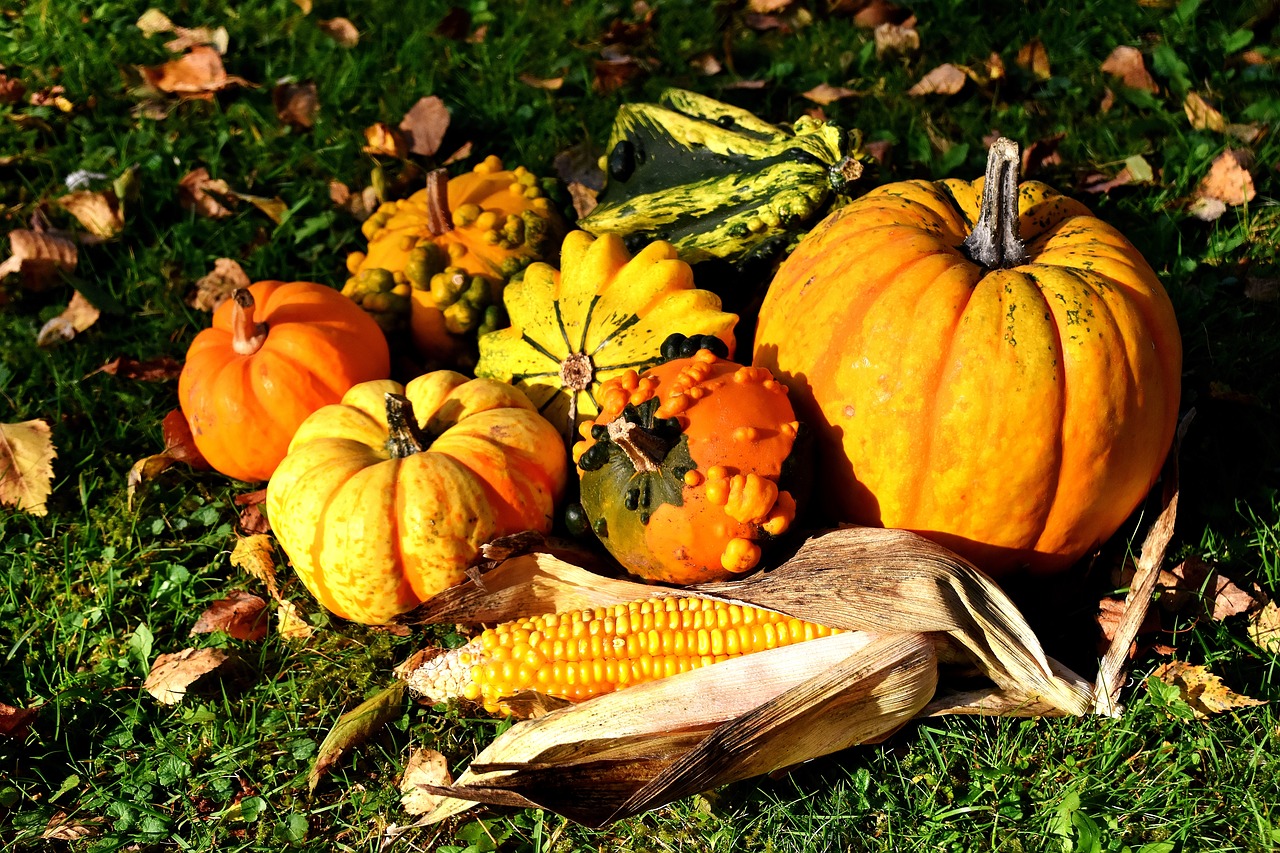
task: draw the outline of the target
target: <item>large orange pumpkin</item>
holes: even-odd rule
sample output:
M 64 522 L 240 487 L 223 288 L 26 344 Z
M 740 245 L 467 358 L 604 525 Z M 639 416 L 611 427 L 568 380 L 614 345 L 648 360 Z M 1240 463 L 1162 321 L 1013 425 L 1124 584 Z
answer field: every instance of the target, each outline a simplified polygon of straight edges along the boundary
M 265 281 L 238 290 L 213 313 L 212 326 L 198 334 L 189 348 L 179 382 L 179 399 L 196 445 L 213 468 L 238 480 L 253 481 L 267 480 L 285 454 L 296 427 L 309 415 L 322 406 L 337 402 L 352 384 L 387 377 L 390 370 L 388 345 L 382 332 L 364 312 L 334 289 L 316 283 Z
M 798 413 L 817 433 L 826 507 L 837 520 L 912 529 L 955 549 L 989 572 L 1062 570 L 1114 533 L 1153 485 L 1173 438 L 1179 401 L 1182 344 L 1170 300 L 1146 260 L 1118 231 L 1091 215 L 1087 208 L 1038 182 L 1018 183 L 1018 147 L 1007 139 L 994 144 L 984 181 L 908 181 L 883 186 L 830 215 L 807 236 L 775 275 L 761 310 L 753 360 L 789 384 Z
M 461 580 L 483 544 L 501 536 L 527 530 L 550 531 L 555 504 L 564 493 L 568 463 L 560 435 L 517 388 L 490 379 L 472 379 L 451 371 L 436 371 L 418 377 L 403 386 L 389 380 L 362 383 L 349 390 L 340 403 L 318 410 L 299 427 L 287 455 L 268 484 L 267 507 L 273 530 L 302 581 L 323 605 L 343 618 L 370 624 L 383 623 Z

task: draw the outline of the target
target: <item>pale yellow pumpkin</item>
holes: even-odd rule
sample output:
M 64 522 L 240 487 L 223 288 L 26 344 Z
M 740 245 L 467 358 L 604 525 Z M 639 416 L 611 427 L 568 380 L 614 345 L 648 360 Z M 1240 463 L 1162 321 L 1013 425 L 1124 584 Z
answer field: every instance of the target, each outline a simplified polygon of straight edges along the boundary
M 498 537 L 527 530 L 548 531 L 566 483 L 567 461 L 560 436 L 518 389 L 498 381 L 468 378 L 453 371 L 435 371 L 401 385 L 389 380 L 354 385 L 339 404 L 323 407 L 302 423 L 267 488 L 267 510 L 276 536 L 304 584 L 322 605 L 343 618 L 370 624 L 382 624 L 462 580 L 481 545 Z

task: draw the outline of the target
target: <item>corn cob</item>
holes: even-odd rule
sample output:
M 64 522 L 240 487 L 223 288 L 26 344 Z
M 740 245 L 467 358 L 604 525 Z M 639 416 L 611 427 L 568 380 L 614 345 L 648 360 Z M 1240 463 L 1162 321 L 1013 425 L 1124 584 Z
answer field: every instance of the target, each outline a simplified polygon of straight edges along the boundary
M 411 690 L 432 702 L 463 698 L 481 703 L 489 713 L 512 713 L 504 699 L 529 690 L 576 702 L 632 684 L 643 683 L 751 653 L 838 633 L 835 629 L 765 610 L 692 597 L 656 597 L 644 600 L 560 614 L 550 614 L 504 623 L 486 630 L 465 645 L 431 659 L 408 677 Z

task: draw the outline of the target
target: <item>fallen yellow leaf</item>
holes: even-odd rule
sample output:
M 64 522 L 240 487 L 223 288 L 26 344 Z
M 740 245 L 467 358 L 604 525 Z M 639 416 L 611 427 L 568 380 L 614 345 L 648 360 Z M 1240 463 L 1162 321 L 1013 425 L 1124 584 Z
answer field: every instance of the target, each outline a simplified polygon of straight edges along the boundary
M 254 534 L 238 540 L 230 557 L 231 564 L 241 569 L 264 584 L 272 598 L 281 600 L 276 580 L 276 564 L 271 536 L 264 534 Z
M 43 348 L 54 346 L 72 339 L 79 333 L 86 330 L 96 323 L 100 315 L 99 309 L 86 299 L 80 292 L 76 290 L 67 307 L 59 316 L 52 318 L 43 325 L 37 335 L 36 345 Z
M 124 223 L 119 201 L 114 191 L 99 192 L 85 190 L 68 194 L 57 199 L 57 203 L 71 214 L 93 235 L 104 238 L 112 238 L 123 229 Z
M 1264 607 L 1254 614 L 1248 625 L 1248 633 L 1252 641 L 1261 648 L 1274 654 L 1280 655 L 1280 607 L 1272 600 Z
M 163 704 L 177 704 L 197 680 L 218 668 L 230 658 L 227 652 L 215 648 L 189 649 L 171 654 L 161 654 L 156 660 L 143 684 L 144 689 Z
M 932 94 L 950 95 L 958 93 L 964 86 L 968 76 L 963 68 L 947 62 L 929 72 L 908 90 L 907 94 L 913 96 L 920 96 Z
M 1219 678 L 1204 667 L 1179 661 L 1171 661 L 1160 666 L 1152 673 L 1152 677 L 1177 688 L 1199 720 L 1220 712 L 1267 704 L 1265 700 L 1258 700 L 1232 692 Z
M 447 786 L 453 784 L 453 777 L 449 771 L 445 756 L 436 750 L 424 748 L 414 749 L 406 765 L 400 786 L 401 794 L 401 803 L 407 813 L 414 816 L 426 814 L 434 810 L 445 797 L 425 791 L 420 785 Z
M 50 426 L 42 419 L 13 424 L 0 424 L 0 503 L 39 516 L 47 515 L 46 502 L 52 490 L 52 461 L 57 455 L 52 442 Z

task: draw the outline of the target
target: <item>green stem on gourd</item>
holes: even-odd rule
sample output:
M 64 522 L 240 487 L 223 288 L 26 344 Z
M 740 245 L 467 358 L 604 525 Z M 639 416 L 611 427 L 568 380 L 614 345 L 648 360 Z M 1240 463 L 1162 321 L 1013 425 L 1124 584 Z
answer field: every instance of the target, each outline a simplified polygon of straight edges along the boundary
M 449 180 L 448 169 L 440 168 L 432 171 L 426 176 L 426 196 L 428 220 L 428 229 L 433 236 L 440 236 L 454 229 L 451 212 L 448 206 L 447 188 Z
M 1012 268 L 1026 261 L 1026 249 L 1018 234 L 1018 201 L 1020 154 L 1017 143 L 1002 136 L 992 144 L 989 152 L 978 220 L 962 245 L 962 249 L 970 259 L 989 270 Z
M 389 431 L 386 447 L 393 458 L 401 459 L 426 450 L 431 444 L 430 436 L 418 426 L 412 404 L 404 395 L 392 393 L 385 394 L 387 420 Z
M 233 351 L 240 355 L 254 355 L 264 344 L 268 335 L 268 325 L 264 322 L 255 322 L 254 315 L 256 306 L 254 298 L 248 289 L 238 288 L 231 294 L 233 299 L 231 326 Z
M 638 424 L 628 421 L 621 415 L 607 425 L 608 437 L 614 443 L 625 453 L 637 473 L 652 473 L 661 470 L 661 463 L 670 449 L 670 444 Z

